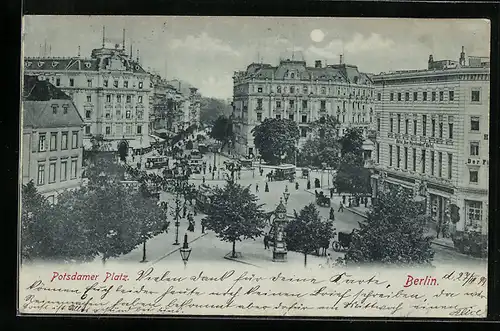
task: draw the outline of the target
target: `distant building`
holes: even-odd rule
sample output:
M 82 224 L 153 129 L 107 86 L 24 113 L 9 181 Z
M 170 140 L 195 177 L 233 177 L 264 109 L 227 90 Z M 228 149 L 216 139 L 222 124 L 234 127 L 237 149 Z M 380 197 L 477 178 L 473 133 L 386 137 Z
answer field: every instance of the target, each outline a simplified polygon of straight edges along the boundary
M 90 135 L 102 135 L 106 139 L 114 142 L 111 147 L 117 149 L 119 144 L 123 142 L 131 149 L 146 148 L 150 146 L 149 127 L 149 96 L 152 91 L 150 76 L 142 67 L 138 57 L 134 60 L 131 53 L 126 55 L 124 42 L 121 48 L 117 45 L 113 48 L 106 48 L 104 41 L 102 47 L 93 50 L 90 58 L 84 58 L 79 56 L 70 58 L 44 57 L 25 57 L 24 62 L 24 73 L 31 75 L 41 76 L 68 94 L 73 100 L 85 123 L 84 136 L 85 146 L 90 147 Z
M 323 116 L 330 115 L 336 117 L 341 124 L 340 135 L 349 127 L 361 127 L 367 134 L 371 125 L 374 114 L 373 99 L 374 95 L 372 80 L 365 74 L 360 72 L 356 66 L 343 63 L 342 56 L 339 64 L 322 66 L 321 61 L 315 61 L 315 67 L 307 66 L 305 60 L 282 59 L 277 66 L 261 63 L 251 63 L 245 71 L 238 71 L 234 73 L 233 80 L 234 84 L 233 97 L 234 130 L 236 137 L 235 148 L 237 153 L 243 155 L 258 155 L 251 130 L 267 118 L 286 118 L 294 121 L 298 124 L 300 132 L 300 139 L 297 145 L 301 146 L 311 134 L 310 124 Z
M 34 76 L 24 75 L 24 82 L 22 108 L 22 142 L 21 165 L 22 181 L 24 185 L 32 180 L 40 192 L 54 202 L 58 194 L 66 189 L 78 187 L 81 181 L 83 154 L 82 142 L 84 122 L 70 97 L 47 81 Z
M 460 209 L 460 221 L 456 226 L 456 230 L 473 229 L 486 233 L 488 216 L 489 156 L 489 122 L 490 78 L 489 61 L 483 58 L 479 61 L 472 57 L 467 65 L 465 58 L 465 53 L 463 48 L 458 61 L 447 60 L 435 61 L 430 56 L 428 69 L 387 73 L 373 76 L 376 96 L 375 107 L 376 131 L 377 135 L 373 160 L 375 165 L 372 180 L 372 187 L 375 197 L 380 186 L 393 185 L 404 187 L 422 197 L 426 203 L 428 212 L 436 223 L 444 223 L 449 216 L 450 204 L 456 204 Z
M 201 96 L 197 88 L 189 84 L 177 79 L 166 81 L 181 93 L 182 98 L 178 105 L 179 115 L 176 121 L 176 126 L 180 128 L 179 130 L 184 130 L 191 126 L 199 126 L 200 124 Z

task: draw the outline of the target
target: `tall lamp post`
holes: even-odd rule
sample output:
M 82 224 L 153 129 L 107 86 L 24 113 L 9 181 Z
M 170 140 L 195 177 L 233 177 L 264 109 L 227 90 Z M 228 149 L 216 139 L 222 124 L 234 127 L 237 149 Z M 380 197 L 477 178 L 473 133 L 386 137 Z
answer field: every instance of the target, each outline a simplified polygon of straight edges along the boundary
M 287 205 L 287 202 L 289 198 L 290 194 L 288 190 L 288 185 L 285 186 L 285 191 L 283 193 L 283 197 L 285 201 L 285 205 Z
M 181 257 L 184 263 L 184 267 L 186 268 L 187 264 L 192 248 L 189 247 L 188 242 L 188 237 L 186 233 L 184 237 L 184 242 L 182 248 L 179 250 L 180 252 Z
M 180 244 L 178 240 L 179 232 L 179 228 L 180 224 L 179 220 L 180 208 L 180 201 L 177 197 L 175 204 L 176 202 L 175 211 L 175 220 L 176 234 L 175 243 L 174 241 L 173 245 L 178 245 Z

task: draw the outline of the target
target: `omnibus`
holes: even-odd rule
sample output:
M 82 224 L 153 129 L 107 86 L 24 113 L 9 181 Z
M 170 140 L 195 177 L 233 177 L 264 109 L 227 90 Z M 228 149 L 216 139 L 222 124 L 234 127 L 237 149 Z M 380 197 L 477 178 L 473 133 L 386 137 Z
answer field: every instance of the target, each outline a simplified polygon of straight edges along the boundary
M 169 165 L 169 158 L 166 156 L 156 156 L 154 157 L 149 157 L 147 158 L 145 166 L 146 166 L 146 169 L 157 169 L 165 167 Z

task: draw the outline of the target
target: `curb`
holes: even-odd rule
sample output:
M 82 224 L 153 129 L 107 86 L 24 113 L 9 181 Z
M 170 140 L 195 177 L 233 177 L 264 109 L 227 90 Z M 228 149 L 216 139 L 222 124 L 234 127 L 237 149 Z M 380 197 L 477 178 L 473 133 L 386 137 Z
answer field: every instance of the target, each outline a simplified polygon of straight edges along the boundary
M 229 253 L 224 256 L 224 259 L 240 263 L 253 266 L 259 268 L 263 268 L 261 267 L 251 263 L 239 260 L 235 258 L 233 258 L 227 255 L 232 254 L 230 253 Z
M 151 263 L 151 265 L 153 265 L 167 257 L 178 251 L 182 248 L 182 245 L 179 245 L 178 248 L 168 253 Z M 190 244 L 207 235 L 209 233 L 205 233 L 188 242 Z

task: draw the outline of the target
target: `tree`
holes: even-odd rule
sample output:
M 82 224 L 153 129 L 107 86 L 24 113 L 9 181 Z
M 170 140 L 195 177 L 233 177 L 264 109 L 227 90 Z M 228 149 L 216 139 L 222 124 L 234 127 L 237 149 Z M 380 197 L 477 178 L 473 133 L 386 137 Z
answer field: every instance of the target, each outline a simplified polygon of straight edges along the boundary
M 251 193 L 249 187 L 243 187 L 233 181 L 229 180 L 224 188 L 214 188 L 210 197 L 211 204 L 208 207 L 206 212 L 207 216 L 202 220 L 202 225 L 215 232 L 220 239 L 232 243 L 232 257 L 237 258 L 236 254 L 235 243 L 244 239 L 254 239 L 262 235 L 265 224 L 265 213 L 257 203 L 257 197 Z
M 336 175 L 333 180 L 338 192 L 354 194 L 355 195 L 362 195 L 367 194 L 371 191 L 370 180 L 371 173 L 369 169 L 365 168 L 363 162 L 363 157 L 352 153 L 348 153 L 343 155 L 337 170 Z
M 285 161 L 293 160 L 296 149 L 296 145 L 299 138 L 299 130 L 297 125 L 293 120 L 284 119 L 266 118 L 261 124 L 255 127 L 252 131 L 254 138 L 254 143 L 264 161 L 273 165 L 277 165 Z
M 430 217 L 425 214 L 423 203 L 413 201 L 413 196 L 401 189 L 380 192 L 376 204 L 371 206 L 365 223 L 360 223 L 360 229 L 353 232 L 351 244 L 345 256 L 345 262 L 350 263 L 377 263 L 400 264 L 426 264 L 432 261 L 434 253 L 431 247 L 432 237 L 426 236 L 426 224 Z
M 358 128 L 347 128 L 344 134 L 340 140 L 341 150 L 342 155 L 349 153 L 356 155 L 362 155 L 363 153 L 362 147 L 364 139 L 363 137 L 363 133 L 362 129 Z
M 185 148 L 187 150 L 192 150 L 194 146 L 192 141 L 190 140 L 188 141 L 187 142 Z
M 313 133 L 312 137 L 307 140 L 303 146 L 300 153 L 300 158 L 306 165 L 320 168 L 325 164 L 327 167 L 334 168 L 338 167 L 340 147 L 338 135 L 339 123 L 334 116 L 327 115 L 312 123 L 311 128 Z
M 132 223 L 135 223 L 139 225 L 138 230 L 138 241 L 142 243 L 143 247 L 143 257 L 141 262 L 146 262 L 146 241 L 168 229 L 168 224 L 166 224 L 166 211 L 159 206 L 154 199 L 146 197 L 141 194 L 136 194 L 132 201 L 132 214 L 128 216 L 132 219 Z
M 333 228 L 333 222 L 330 220 L 322 220 L 316 207 L 313 203 L 308 204 L 298 213 L 294 210 L 294 217 L 287 225 L 285 229 L 287 249 L 302 253 L 304 256 L 304 266 L 307 267 L 307 255 L 308 255 L 318 250 L 323 246 L 324 242 L 332 237 L 334 229 Z
M 43 256 L 53 248 L 50 238 L 50 228 L 52 224 L 46 220 L 50 206 L 45 197 L 38 193 L 33 181 L 31 181 L 22 186 L 21 219 L 21 256 L 22 260 L 30 260 L 39 256 Z
M 232 111 L 232 107 L 224 101 L 219 99 L 213 98 L 201 97 L 200 114 L 200 121 L 203 125 L 207 127 L 212 126 L 215 121 L 221 116 L 225 116 L 227 117 L 231 115 Z
M 234 142 L 234 136 L 232 119 L 222 115 L 218 117 L 216 121 L 215 121 L 209 134 L 210 137 L 218 141 L 222 144 L 222 148 L 223 148 L 230 143 Z

